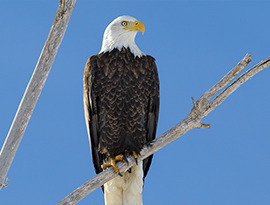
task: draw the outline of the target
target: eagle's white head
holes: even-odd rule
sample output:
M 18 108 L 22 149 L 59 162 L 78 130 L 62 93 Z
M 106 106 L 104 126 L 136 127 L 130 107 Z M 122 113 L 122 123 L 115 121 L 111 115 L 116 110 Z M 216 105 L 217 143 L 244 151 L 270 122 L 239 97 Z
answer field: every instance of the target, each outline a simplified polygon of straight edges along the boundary
M 143 34 L 145 30 L 145 27 L 143 23 L 138 21 L 134 18 L 129 16 L 120 16 L 110 23 L 107 27 L 104 33 L 103 39 L 102 46 L 100 53 L 104 52 L 111 51 L 115 48 L 119 49 L 120 51 L 123 47 L 127 48 L 129 47 L 132 53 L 136 56 L 140 57 L 144 55 L 135 43 L 135 37 L 138 31 L 141 31 Z

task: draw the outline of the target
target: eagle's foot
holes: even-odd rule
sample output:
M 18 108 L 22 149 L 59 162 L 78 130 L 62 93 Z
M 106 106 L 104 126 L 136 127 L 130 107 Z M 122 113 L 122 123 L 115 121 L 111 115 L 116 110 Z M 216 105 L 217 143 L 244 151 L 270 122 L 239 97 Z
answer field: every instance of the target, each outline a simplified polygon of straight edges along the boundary
M 104 169 L 109 167 L 112 166 L 114 170 L 118 175 L 122 177 L 123 176 L 120 172 L 116 165 L 117 162 L 120 161 L 125 161 L 124 156 L 125 155 L 120 155 L 122 154 L 116 156 L 116 157 L 111 159 L 110 163 L 101 165 L 101 169 L 102 168 Z
M 133 156 L 135 159 L 136 165 L 138 165 L 138 159 L 137 161 L 138 156 L 134 150 L 133 152 Z

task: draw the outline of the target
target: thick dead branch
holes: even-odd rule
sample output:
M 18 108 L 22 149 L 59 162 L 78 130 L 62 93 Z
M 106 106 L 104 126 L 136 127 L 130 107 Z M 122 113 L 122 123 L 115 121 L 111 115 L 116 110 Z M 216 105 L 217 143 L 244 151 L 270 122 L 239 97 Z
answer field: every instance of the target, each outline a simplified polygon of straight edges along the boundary
M 230 95 L 241 85 L 253 76 L 262 70 L 270 65 L 270 57 L 250 69 L 235 80 L 225 89 L 217 96 L 211 101 L 209 100 L 221 90 L 244 68 L 250 63 L 252 58 L 250 54 L 247 54 L 237 65 L 216 84 L 211 88 L 196 101 L 196 103 L 192 97 L 193 103 L 193 107 L 191 111 L 185 119 L 174 127 L 157 138 L 152 142 L 151 146 L 143 148 L 138 159 L 138 160 L 142 160 L 180 137 L 187 132 L 195 128 L 210 128 L 210 125 L 201 123 L 202 118 L 206 117 L 207 115 L 217 107 Z M 112 167 L 102 172 L 81 186 L 61 201 L 57 205 L 71 204 L 75 204 L 90 193 L 110 180 L 117 176 Z M 133 157 L 128 157 L 129 165 L 124 162 L 118 162 L 117 166 L 122 173 L 129 169 L 130 167 L 135 165 L 135 161 Z
M 4 183 L 7 173 L 15 156 L 17 150 L 25 131 L 31 116 L 40 94 L 43 87 L 47 78 L 56 55 L 65 33 L 67 26 L 75 5 L 76 0 L 60 0 L 58 9 L 48 37 L 41 54 L 33 74 L 29 82 L 19 106 L 16 114 L 8 134 L 1 150 L 0 155 L 0 189 L 7 186 L 8 180 Z

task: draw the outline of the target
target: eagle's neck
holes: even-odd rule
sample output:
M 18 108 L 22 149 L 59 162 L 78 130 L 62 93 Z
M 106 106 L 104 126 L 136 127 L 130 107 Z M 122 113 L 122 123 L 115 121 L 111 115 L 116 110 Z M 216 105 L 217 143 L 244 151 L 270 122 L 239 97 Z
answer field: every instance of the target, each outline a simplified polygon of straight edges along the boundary
M 128 48 L 129 48 L 132 53 L 133 53 L 135 57 L 140 57 L 145 55 L 138 47 L 135 42 L 135 37 L 137 33 L 138 32 L 129 32 L 117 33 L 113 32 L 113 33 L 109 30 L 106 29 L 103 38 L 102 47 L 100 53 L 109 51 L 109 52 L 116 48 L 121 51 L 123 47 Z

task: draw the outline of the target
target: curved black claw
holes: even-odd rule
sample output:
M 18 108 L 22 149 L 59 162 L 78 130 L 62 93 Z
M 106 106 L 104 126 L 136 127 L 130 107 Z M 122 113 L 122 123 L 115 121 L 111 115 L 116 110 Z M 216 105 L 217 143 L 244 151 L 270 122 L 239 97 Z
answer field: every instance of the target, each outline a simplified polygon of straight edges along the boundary
M 138 165 L 138 161 L 136 157 L 135 159 L 136 165 Z
M 127 169 L 128 173 L 132 173 L 131 168 L 128 170 Z
M 128 166 L 129 164 L 129 163 L 127 159 L 128 153 L 127 155 L 127 151 L 125 151 L 124 154 L 123 158 L 124 160 L 127 164 Z
M 119 171 L 118 175 L 121 177 L 123 177 L 123 176 Z

